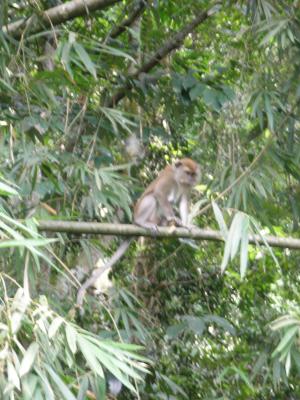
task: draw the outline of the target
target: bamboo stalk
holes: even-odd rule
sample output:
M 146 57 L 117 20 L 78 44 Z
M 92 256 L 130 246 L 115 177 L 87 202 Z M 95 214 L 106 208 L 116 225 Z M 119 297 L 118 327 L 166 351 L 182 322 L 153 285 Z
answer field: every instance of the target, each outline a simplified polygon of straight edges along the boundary
M 141 236 L 157 238 L 187 238 L 201 240 L 220 241 L 224 241 L 224 239 L 219 231 L 204 229 L 194 228 L 190 230 L 184 228 L 172 227 L 159 227 L 156 232 L 133 225 L 127 224 L 112 224 L 106 223 L 84 222 L 49 220 L 42 220 L 38 222 L 38 229 L 42 232 L 60 232 L 78 234 L 94 234 L 111 235 L 131 237 L 134 236 Z M 267 244 L 272 247 L 295 249 L 300 249 L 300 239 L 288 237 L 279 237 L 267 235 L 263 238 L 259 235 L 250 235 L 249 243 L 257 245 L 258 244 L 263 245 Z

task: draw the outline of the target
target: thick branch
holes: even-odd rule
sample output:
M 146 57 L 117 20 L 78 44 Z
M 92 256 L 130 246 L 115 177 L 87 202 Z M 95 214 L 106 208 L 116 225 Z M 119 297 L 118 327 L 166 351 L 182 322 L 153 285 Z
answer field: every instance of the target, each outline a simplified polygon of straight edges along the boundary
M 49 27 L 52 25 L 57 25 L 75 17 L 88 15 L 90 12 L 103 9 L 122 0 L 74 0 L 51 8 L 40 14 L 38 19 L 35 14 L 27 19 L 25 18 L 9 24 L 6 27 L 2 27 L 4 32 L 16 38 L 20 38 L 24 30 L 28 29 L 32 34 L 42 30 L 45 27 Z
M 114 39 L 123 33 L 127 28 L 131 26 L 134 22 L 144 11 L 148 0 L 140 0 L 135 6 L 127 18 L 123 20 L 120 24 L 113 29 L 109 35 L 109 38 L 113 38 Z
M 166 42 L 138 69 L 132 74 L 128 75 L 129 81 L 123 86 L 109 99 L 107 103 L 107 107 L 112 107 L 116 105 L 121 99 L 125 97 L 127 93 L 132 87 L 131 80 L 138 78 L 141 73 L 147 73 L 172 51 L 179 48 L 188 34 L 194 31 L 195 28 L 206 20 L 210 16 L 214 14 L 216 5 L 220 3 L 218 1 L 214 6 L 207 10 L 199 14 L 195 17 L 193 21 L 188 24 L 180 31 L 175 34 L 171 39 Z
M 154 236 L 152 231 L 134 225 L 124 224 L 93 223 L 87 222 L 55 221 L 40 220 L 38 227 L 39 231 L 57 232 L 61 232 L 79 234 L 101 234 L 106 235 L 131 236 L 145 236 L 159 238 L 167 237 L 172 238 L 186 238 L 202 240 L 220 241 L 224 240 L 220 232 L 211 230 L 195 228 L 189 230 L 182 228 L 159 227 Z M 265 241 L 270 246 L 275 247 L 295 249 L 300 249 L 300 239 L 290 238 L 283 238 L 272 236 L 265 236 L 264 240 L 258 235 L 251 235 L 249 242 L 252 244 L 257 244 L 264 245 Z

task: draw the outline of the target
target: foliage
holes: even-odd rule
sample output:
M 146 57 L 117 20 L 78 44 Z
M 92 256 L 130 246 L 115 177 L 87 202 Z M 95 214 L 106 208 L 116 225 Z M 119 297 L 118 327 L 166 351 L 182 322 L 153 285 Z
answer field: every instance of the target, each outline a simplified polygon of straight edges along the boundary
M 1 379 L 1 392 L 4 399 L 16 398 L 33 399 L 43 398 L 52 399 L 59 397 L 65 399 L 75 399 L 73 391 L 81 391 L 90 384 L 99 388 L 105 394 L 105 380 L 103 367 L 110 371 L 126 386 L 135 391 L 128 378 L 141 379 L 139 373 L 147 371 L 141 362 L 142 358 L 131 351 L 138 350 L 138 346 L 122 344 L 101 340 L 96 336 L 63 319 L 50 309 L 45 298 L 41 298 L 33 303 L 30 299 L 29 294 L 19 288 L 14 297 L 10 299 L 4 296 L 5 301 L 1 307 L 1 369 L 6 372 L 7 380 Z M 68 370 L 73 372 L 73 378 Z M 17 393 L 22 392 L 22 397 Z M 77 379 L 74 378 L 76 373 Z
M 23 288 L 14 280 L 3 271 L 0 276 L 1 282 L 1 304 L 0 308 L 1 322 L 0 326 L 1 336 L 1 351 L 0 355 L 2 375 L 0 381 L 0 388 L 3 400 L 12 398 L 33 399 L 45 398 L 52 399 L 59 397 L 65 399 L 75 399 L 73 390 L 85 392 L 89 384 L 94 387 L 98 387 L 97 392 L 104 396 L 106 391 L 103 367 L 112 373 L 121 382 L 135 393 L 136 389 L 128 379 L 141 380 L 141 372 L 146 373 L 146 359 L 134 353 L 142 348 L 139 346 L 102 340 L 97 336 L 64 319 L 49 307 L 46 297 L 42 296 L 33 301 L 30 296 L 30 283 L 32 264 L 30 260 L 30 253 L 35 263 L 35 267 L 40 267 L 40 260 L 44 260 L 55 268 L 55 264 L 42 252 L 37 248 L 55 241 L 55 239 L 44 239 L 34 230 L 12 219 L 2 210 L 0 214 L 2 233 L 1 249 L 19 249 L 20 255 L 24 260 Z M 7 195 L 18 195 L 16 190 L 4 183 L 1 190 Z M 9 297 L 11 292 L 15 292 L 14 297 Z M 80 363 L 78 354 L 82 355 Z M 17 290 L 13 290 L 16 284 Z M 5 263 L 1 262 L 4 267 Z
M 6 398 L 49 399 L 53 398 L 104 399 L 110 394 L 122 399 L 138 398 L 143 399 L 290 399 L 299 397 L 299 254 L 295 251 L 249 245 L 250 235 L 257 234 L 263 244 L 265 232 L 280 236 L 298 235 L 300 216 L 300 171 L 299 106 L 300 26 L 299 1 L 252 0 L 226 1 L 117 1 L 105 7 L 49 27 L 41 13 L 66 1 L 42 0 L 34 2 L 4 0 L 0 5 L 0 164 L 0 246 L 1 280 L 0 390 Z M 109 292 L 98 295 L 93 291 L 86 296 L 83 315 L 74 312 L 75 291 L 99 261 L 107 259 L 117 244 L 110 239 L 62 234 L 41 236 L 34 221 L 41 219 L 64 219 L 111 222 L 130 222 L 133 201 L 166 163 L 183 156 L 193 157 L 201 165 L 202 178 L 195 190 L 191 209 L 195 225 L 221 230 L 225 243 L 156 240 L 134 245 L 112 272 Z M 29 25 L 21 27 L 21 37 L 12 28 L 15 21 L 33 16 Z M 140 344 L 151 361 L 147 375 Z M 202 12 L 206 19 L 190 27 Z M 183 40 L 173 39 L 180 31 Z M 166 48 L 173 49 L 162 57 Z

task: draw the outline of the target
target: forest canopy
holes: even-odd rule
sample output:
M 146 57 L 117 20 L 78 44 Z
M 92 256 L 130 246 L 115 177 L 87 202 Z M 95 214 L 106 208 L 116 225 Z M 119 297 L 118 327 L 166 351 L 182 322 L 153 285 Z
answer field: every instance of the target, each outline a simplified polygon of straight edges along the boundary
M 0 5 L 0 263 L 0 396 L 2 400 L 111 399 L 173 400 L 178 399 L 296 399 L 300 397 L 300 308 L 299 251 L 300 187 L 300 0 L 202 0 L 34 0 L 3 0 Z M 191 194 L 190 221 L 195 228 L 176 234 L 147 234 L 148 238 L 134 240 L 121 260 L 85 292 L 82 308 L 75 307 L 77 292 L 95 269 L 103 267 L 123 240 L 119 233 L 128 237 L 143 234 L 141 228 L 127 226 L 132 223 L 133 206 L 144 190 L 165 166 L 188 156 L 200 165 L 201 177 Z M 70 222 L 91 224 L 102 223 L 106 230 L 102 233 L 41 228 Z M 274 247 L 269 235 L 283 241 L 281 247 Z

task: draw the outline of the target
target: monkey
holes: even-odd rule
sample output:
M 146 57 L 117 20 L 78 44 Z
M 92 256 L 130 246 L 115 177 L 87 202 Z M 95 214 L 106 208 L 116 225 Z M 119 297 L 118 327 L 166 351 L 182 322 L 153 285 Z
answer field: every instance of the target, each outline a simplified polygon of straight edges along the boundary
M 157 178 L 149 185 L 135 205 L 134 210 L 134 223 L 145 228 L 156 229 L 158 225 L 163 226 L 167 225 L 171 222 L 178 226 L 187 227 L 188 223 L 189 203 L 189 198 L 191 190 L 197 182 L 199 175 L 199 167 L 196 162 L 187 158 L 177 161 L 172 165 L 167 165 L 163 171 L 161 171 Z M 175 216 L 173 204 L 179 203 L 179 208 L 180 218 Z
M 156 231 L 159 226 L 165 226 L 172 223 L 177 226 L 189 228 L 188 224 L 189 206 L 189 200 L 191 191 L 198 181 L 200 174 L 200 170 L 198 164 L 190 158 L 182 158 L 171 165 L 167 165 L 159 174 L 155 180 L 148 186 L 135 205 L 133 212 L 133 223 L 139 226 Z M 134 239 L 130 238 L 122 242 L 116 251 L 105 265 L 95 270 L 93 274 L 79 289 L 77 295 L 77 306 L 81 307 L 85 292 L 101 275 L 105 271 L 109 269 L 123 256 Z M 179 204 L 179 212 L 180 218 L 175 215 L 174 205 Z

